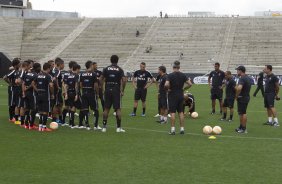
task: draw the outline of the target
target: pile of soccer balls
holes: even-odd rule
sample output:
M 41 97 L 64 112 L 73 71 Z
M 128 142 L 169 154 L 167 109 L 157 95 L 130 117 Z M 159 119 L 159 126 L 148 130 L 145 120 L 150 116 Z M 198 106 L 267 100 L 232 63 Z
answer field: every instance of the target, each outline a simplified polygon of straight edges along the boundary
M 212 135 L 210 134 L 219 135 L 222 133 L 222 130 L 220 126 L 215 126 L 212 128 L 211 126 L 207 125 L 203 128 L 203 133 L 207 135 Z

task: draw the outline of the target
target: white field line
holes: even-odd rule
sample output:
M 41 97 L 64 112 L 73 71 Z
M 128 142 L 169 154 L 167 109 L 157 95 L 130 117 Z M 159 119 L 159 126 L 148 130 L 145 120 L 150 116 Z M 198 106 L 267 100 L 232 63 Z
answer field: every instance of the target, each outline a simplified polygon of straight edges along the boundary
M 269 140 L 282 141 L 282 138 L 275 138 L 259 137 L 251 137 L 247 136 L 249 137 L 244 136 L 248 134 L 245 134 L 241 136 L 237 135 L 239 136 L 234 136 L 220 135 L 217 137 L 228 138 L 243 139 L 260 140 Z M 149 132 L 164 133 L 168 133 L 168 131 L 156 130 L 150 129 L 146 129 L 130 127 L 122 127 L 125 129 L 131 130 L 144 131 Z M 185 132 L 186 135 L 198 136 L 202 136 L 209 137 L 206 135 L 202 134 Z

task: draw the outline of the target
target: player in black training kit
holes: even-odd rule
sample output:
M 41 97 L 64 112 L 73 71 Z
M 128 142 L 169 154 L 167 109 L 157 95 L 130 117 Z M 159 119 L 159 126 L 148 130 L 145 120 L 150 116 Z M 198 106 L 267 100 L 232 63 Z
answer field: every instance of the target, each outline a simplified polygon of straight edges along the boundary
M 98 69 L 97 63 L 95 62 L 93 62 L 93 70 L 97 77 L 98 81 L 98 85 L 99 89 L 98 87 L 99 91 L 98 96 L 100 99 L 103 111 L 104 111 L 104 97 L 103 90 L 102 86 L 104 85 L 100 82 L 100 77 L 102 74 L 103 73 L 99 70 Z M 97 101 L 98 103 L 98 98 Z
M 183 87 L 185 83 L 188 84 L 187 90 L 190 86 L 191 88 L 191 83 L 187 76 L 183 73 L 179 71 L 180 69 L 180 63 L 179 61 L 175 61 L 173 67 L 173 72 L 169 74 L 168 75 L 165 84 L 165 86 L 168 90 L 168 102 L 169 112 L 171 116 L 171 129 L 169 133 L 171 135 L 175 135 L 175 115 L 176 111 L 178 112 L 180 123 L 180 134 L 184 134 L 184 114 L 183 103 L 184 99 L 183 94 Z
M 24 128 L 33 130 L 31 129 L 35 128 L 33 127 L 34 121 L 32 123 L 30 116 L 32 110 L 33 112 L 36 108 L 35 107 L 35 96 L 33 90 L 32 83 L 35 79 L 37 75 L 34 71 L 31 71 L 31 69 L 28 69 L 21 79 L 22 81 L 22 92 L 23 108 L 24 112 L 23 116 L 21 113 L 21 125 L 24 125 Z M 41 70 L 41 68 L 38 69 Z
M 136 112 L 138 104 L 138 102 L 141 98 L 143 110 L 142 114 L 143 118 L 145 115 L 146 107 L 146 103 L 147 89 L 153 82 L 153 77 L 150 72 L 146 71 L 146 65 L 143 61 L 140 65 L 140 70 L 135 71 L 134 74 L 132 82 L 135 89 L 134 100 L 134 105 L 133 112 L 129 115 L 132 116 L 136 116 Z M 151 79 L 149 82 L 147 81 L 150 79 Z
M 276 75 L 275 76 L 272 72 L 272 65 L 266 65 L 264 69 L 264 73 L 266 74 L 265 80 L 265 84 L 264 103 L 265 107 L 267 110 L 268 117 L 268 121 L 264 124 L 266 125 L 270 125 L 278 128 L 279 124 L 277 116 L 277 112 L 274 106 L 274 103 L 275 99 L 278 100 L 280 100 L 279 93 L 279 80 Z M 273 117 L 273 121 L 272 119 Z
M 21 88 L 19 98 L 19 102 L 17 107 L 16 108 L 16 115 L 18 112 L 21 118 L 20 119 L 21 124 L 20 122 L 21 127 L 25 127 L 25 101 L 23 95 L 23 90 L 22 83 L 25 76 L 30 69 L 30 63 L 32 63 L 28 60 L 23 62 L 20 70 L 20 74 L 18 80 L 18 81 L 21 86 Z
M 60 58 L 56 58 L 55 61 L 55 66 L 51 72 L 51 76 L 53 77 L 54 89 L 54 100 L 52 100 L 52 122 L 57 122 L 61 124 L 63 120 L 62 115 L 63 98 L 62 95 L 62 75 L 63 77 L 62 71 L 64 68 L 64 61 Z
M 69 124 L 67 123 L 66 122 L 66 116 L 69 112 L 70 109 L 69 108 L 68 104 L 66 102 L 65 95 L 67 94 L 66 87 L 65 88 L 67 80 L 69 75 L 71 75 L 74 63 L 75 64 L 77 63 L 74 61 L 70 61 L 69 64 L 69 71 L 62 71 L 62 87 L 64 88 L 62 88 L 64 100 L 64 106 L 62 114 L 62 126 L 66 126 Z
M 239 79 L 238 84 L 236 87 L 236 92 L 235 99 L 237 99 L 237 104 L 238 112 L 240 119 L 240 126 L 236 129 L 234 130 L 238 133 L 247 133 L 246 125 L 247 123 L 247 115 L 246 115 L 248 103 L 249 103 L 250 99 L 251 80 L 245 73 L 246 70 L 244 66 L 240 66 L 236 68 L 237 72 L 237 74 L 240 78 Z
M 167 89 L 165 88 L 165 84 L 167 77 L 166 71 L 166 67 L 164 66 L 160 66 L 159 69 L 158 74 L 159 72 L 159 76 L 158 97 L 158 105 L 160 108 L 160 120 L 158 122 L 162 124 L 165 123 L 167 123 L 167 117 L 168 113 L 167 104 Z
M 230 123 L 233 119 L 234 105 L 236 90 L 236 82 L 234 80 L 232 75 L 230 71 L 226 71 L 225 74 L 225 89 L 226 87 L 225 93 L 225 97 L 223 105 L 223 118 L 222 116 L 221 121 L 225 121 L 226 120 L 227 112 L 227 108 L 231 109 L 230 110 L 230 116 L 228 120 Z
M 20 122 L 18 122 L 18 116 L 15 115 L 15 109 L 18 103 L 20 92 L 21 87 L 17 80 L 19 76 L 20 72 L 19 73 L 20 64 L 20 60 L 17 58 L 16 58 L 12 61 L 12 65 L 13 69 L 8 75 L 4 76 L 4 80 L 8 83 L 9 87 L 8 86 L 9 104 L 9 121 L 15 123 L 20 124 Z
M 24 75 L 22 84 L 23 98 L 25 106 L 25 115 L 24 120 L 25 128 L 28 129 L 32 130 L 36 128 L 34 125 L 36 112 L 36 97 L 35 93 L 33 89 L 32 82 L 36 79 L 38 72 L 39 74 L 41 70 L 41 66 L 39 63 L 35 63 L 33 66 L 32 70 L 30 70 Z
M 52 131 L 46 127 L 48 115 L 51 111 L 51 99 L 54 99 L 54 86 L 52 80 L 52 78 L 49 73 L 50 73 L 51 69 L 51 65 L 47 63 L 46 62 L 43 66 L 43 71 L 37 75 L 35 79 L 32 83 L 32 85 L 34 89 L 37 93 L 37 101 L 36 99 L 37 104 L 37 108 L 40 116 L 39 119 L 39 131 Z
M 260 89 L 261 91 L 261 93 L 264 98 L 264 90 L 263 81 L 264 75 L 263 77 L 263 72 L 260 72 L 257 80 L 257 87 L 253 95 L 255 98 L 256 96 L 259 91 Z
M 66 104 L 69 108 L 69 117 L 70 121 L 69 124 L 72 129 L 77 128 L 79 127 L 77 126 L 76 126 L 74 121 L 75 119 L 75 114 L 76 108 L 79 108 L 78 104 L 79 104 L 80 91 L 79 90 L 79 81 L 80 65 L 76 64 L 73 64 L 72 69 L 72 71 L 68 77 L 65 83 L 65 89 L 66 93 L 65 96 Z
M 101 82 L 105 84 L 104 97 L 105 95 L 105 109 L 103 115 L 103 127 L 102 132 L 106 132 L 106 128 L 108 116 L 111 107 L 112 105 L 116 113 L 117 128 L 116 131 L 117 133 L 124 132 L 126 131 L 121 128 L 121 96 L 123 96 L 126 83 L 126 77 L 125 77 L 123 69 L 118 66 L 117 64 L 119 59 L 117 55 L 112 55 L 111 58 L 111 65 L 105 68 L 104 69 L 101 77 L 100 78 Z
M 184 93 L 184 100 L 183 109 L 185 113 L 184 112 L 185 116 L 187 114 L 191 115 L 194 111 L 195 113 L 195 100 L 194 96 L 190 93 Z M 185 110 L 186 105 L 188 107 L 188 111 L 186 113 Z
M 208 79 L 208 83 L 210 88 L 212 104 L 212 110 L 211 114 L 213 114 L 215 113 L 216 99 L 220 100 L 219 101 L 220 109 L 220 113 L 222 113 L 222 103 L 223 87 L 223 81 L 225 76 L 224 72 L 220 70 L 220 65 L 219 63 L 215 63 L 214 66 L 215 70 L 211 72 L 210 73 Z M 212 78 L 212 82 L 211 80 Z
M 80 74 L 80 87 L 82 91 L 82 97 L 81 95 L 82 102 L 81 111 L 79 119 L 79 127 L 83 127 L 83 120 L 85 121 L 86 129 L 90 131 L 89 118 L 89 108 L 94 111 L 95 118 L 94 129 L 94 130 L 98 130 L 99 128 L 98 124 L 99 116 L 98 105 L 98 101 L 97 97 L 99 92 L 98 85 L 98 80 L 96 75 L 93 71 L 93 62 L 91 61 L 87 61 L 85 65 L 86 69 L 86 71 Z

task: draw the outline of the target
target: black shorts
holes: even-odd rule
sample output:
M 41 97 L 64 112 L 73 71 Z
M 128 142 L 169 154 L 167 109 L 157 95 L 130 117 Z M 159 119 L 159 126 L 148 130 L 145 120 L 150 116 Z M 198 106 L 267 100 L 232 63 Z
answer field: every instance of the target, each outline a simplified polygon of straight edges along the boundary
M 116 88 L 109 88 L 107 89 L 106 89 L 104 93 L 105 103 L 105 108 L 110 109 L 112 105 L 115 110 L 122 108 L 121 107 L 121 100 L 120 89 Z
M 247 109 L 250 98 L 248 97 L 241 97 L 243 98 L 238 98 L 237 101 L 237 110 L 239 115 L 247 114 L 246 113 Z
M 233 98 L 225 98 L 224 100 L 223 107 L 233 108 L 234 107 L 234 103 L 235 99 Z
M 79 105 L 79 103 L 80 99 L 79 98 L 76 102 L 75 99 L 76 94 L 74 93 L 68 93 L 68 98 L 69 99 L 65 100 L 65 105 L 71 108 L 75 107 L 76 109 Z
M 21 96 L 18 97 L 18 102 L 17 107 L 21 108 L 25 108 L 25 99 Z
M 98 101 L 96 96 L 95 93 L 85 93 L 87 94 L 83 94 L 81 97 L 82 102 L 81 107 L 81 109 L 86 109 L 88 110 L 90 106 L 91 111 L 92 110 L 96 110 L 98 109 L 98 105 L 97 103 Z
M 12 106 L 12 87 L 10 86 L 8 86 L 8 106 Z
M 275 97 L 276 96 L 275 93 L 265 93 L 264 98 L 264 107 L 266 108 L 270 108 L 274 107 Z
M 26 97 L 24 99 L 24 104 L 26 109 L 29 110 L 34 110 L 36 109 L 36 105 L 35 103 L 36 101 L 35 96 L 33 92 L 26 92 Z
M 168 101 L 169 113 L 176 113 L 176 111 L 179 113 L 184 112 L 183 103 L 184 105 L 184 99 L 183 94 L 168 94 Z
M 223 90 L 219 89 L 213 89 L 212 87 L 211 92 L 211 99 L 214 100 L 219 99 L 217 100 L 222 100 L 223 92 Z
M 49 96 L 49 94 L 44 94 L 44 93 L 42 94 L 38 94 L 37 96 L 37 100 L 36 98 L 38 112 L 45 112 L 50 113 L 51 111 L 51 104 Z
M 62 105 L 63 103 L 62 91 L 60 89 L 57 94 L 55 96 L 55 105 Z
M 21 94 L 20 90 L 14 89 L 14 87 L 11 87 L 10 94 L 9 93 L 10 99 L 9 98 L 10 102 L 9 100 L 9 106 L 18 106 L 19 102 L 19 97 Z
M 159 107 L 163 109 L 167 109 L 168 107 L 167 108 L 167 103 L 168 99 L 167 98 L 167 94 L 160 94 L 159 97 L 158 101 L 159 103 Z
M 139 88 L 138 87 L 135 91 L 134 100 L 138 101 L 139 100 L 141 99 L 142 102 L 145 102 L 146 100 L 147 93 L 147 89 Z
M 99 88 L 99 97 L 100 99 L 104 99 L 104 96 L 102 88 Z

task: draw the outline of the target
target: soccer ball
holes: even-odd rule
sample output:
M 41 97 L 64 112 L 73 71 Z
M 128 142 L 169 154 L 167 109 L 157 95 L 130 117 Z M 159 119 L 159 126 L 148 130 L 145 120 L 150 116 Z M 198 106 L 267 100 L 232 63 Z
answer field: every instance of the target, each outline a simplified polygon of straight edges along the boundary
M 207 135 L 211 134 L 213 130 L 211 126 L 208 125 L 203 128 L 203 133 Z
M 214 126 L 212 130 L 213 134 L 217 135 L 221 134 L 222 130 L 220 126 L 215 126 L 215 128 Z
M 54 129 L 58 129 L 58 123 L 54 122 L 51 122 L 50 124 L 50 128 L 56 130 Z
M 197 112 L 193 112 L 192 114 L 191 112 L 191 117 L 195 119 L 198 118 L 198 113 Z

